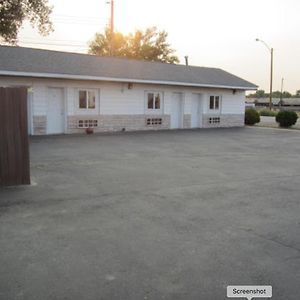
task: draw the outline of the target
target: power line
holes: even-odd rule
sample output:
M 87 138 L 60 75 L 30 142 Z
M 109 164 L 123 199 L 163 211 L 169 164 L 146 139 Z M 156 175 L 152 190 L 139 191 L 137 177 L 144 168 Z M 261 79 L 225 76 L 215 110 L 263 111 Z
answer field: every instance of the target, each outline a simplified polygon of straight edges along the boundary
M 106 23 L 107 18 L 91 17 L 85 16 L 81 16 L 63 15 L 55 14 L 50 17 L 53 21 L 61 23 L 75 23 L 73 22 L 80 24 L 90 24 L 97 25 L 99 24 L 99 20 L 105 21 Z
M 62 44 L 55 43 L 39 42 L 30 42 L 20 41 L 21 44 L 34 45 L 47 45 L 56 46 L 69 47 L 73 47 L 84 48 L 88 49 L 89 47 L 87 45 L 81 44 L 64 44 L 60 43 Z
M 97 25 L 99 24 L 99 19 L 96 23 L 96 21 L 84 21 L 73 19 L 75 20 L 71 19 L 54 19 L 53 22 L 60 23 L 67 23 L 76 24 Z M 104 20 L 103 23 L 105 23 Z
M 52 14 L 53 17 L 64 18 L 69 18 L 84 19 L 91 19 L 98 20 L 99 18 L 95 16 L 96 17 L 86 16 L 76 16 L 72 15 L 56 14 Z
M 107 19 L 103 18 L 83 16 L 66 15 L 60 14 L 53 14 L 52 17 L 53 22 L 58 23 L 74 25 L 87 25 L 92 26 L 99 25 L 99 20 L 105 20 L 103 25 L 107 25 Z M 88 49 L 88 40 L 84 45 L 81 41 L 61 40 L 57 39 L 42 41 L 36 40 L 38 39 L 24 37 L 19 39 L 19 43 L 26 45 L 45 45 L 63 47 L 76 47 L 84 49 Z M 111 10 L 110 27 L 113 34 L 114 28 L 114 0 L 110 0 Z
M 48 42 L 61 42 L 74 43 L 83 45 L 83 41 L 78 40 L 74 40 L 58 39 L 48 39 L 43 41 Z M 38 42 L 41 40 L 37 38 L 27 37 L 25 36 L 20 39 L 23 40 L 26 42 Z
M 80 25 L 95 26 L 99 25 L 99 22 L 85 22 L 74 20 L 53 20 L 54 23 L 66 24 L 75 25 Z M 105 23 L 104 21 L 103 24 Z
M 72 15 L 56 14 L 52 14 L 52 17 L 57 18 L 62 18 L 73 19 L 90 20 L 94 20 L 96 21 L 100 19 L 105 19 L 107 18 L 100 17 L 100 18 L 96 16 L 95 17 L 89 16 L 76 16 Z

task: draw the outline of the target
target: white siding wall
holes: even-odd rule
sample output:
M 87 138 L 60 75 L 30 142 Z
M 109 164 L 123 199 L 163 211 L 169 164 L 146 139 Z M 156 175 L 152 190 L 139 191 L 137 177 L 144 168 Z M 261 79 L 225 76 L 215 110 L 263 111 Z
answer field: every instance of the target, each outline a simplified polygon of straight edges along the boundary
M 184 114 L 191 114 L 191 109 L 192 93 L 190 92 L 185 92 L 184 97 Z
M 245 94 L 246 93 L 237 91 L 234 95 L 233 92 L 222 93 L 222 113 L 225 114 L 244 114 L 245 108 Z
M 40 83 L 34 83 L 32 87 L 33 89 L 33 115 L 46 115 L 47 113 L 47 86 L 44 85 Z
M 183 94 L 184 104 L 184 114 L 191 114 L 191 101 L 193 93 L 201 94 L 201 98 L 203 101 L 203 114 L 210 113 L 208 105 L 209 105 L 209 95 L 218 95 L 222 96 L 221 111 L 222 114 L 243 114 L 245 106 L 245 92 L 241 91 L 234 92 L 230 90 L 178 87 L 156 85 L 134 84 L 130 90 L 128 84 L 123 83 L 88 82 L 86 81 L 22 78 L 8 77 L 0 76 L 0 86 L 18 86 L 23 85 L 33 88 L 32 116 L 47 115 L 47 89 L 50 87 L 64 87 L 66 115 L 95 114 L 109 115 L 134 114 L 144 114 L 146 105 L 145 95 L 145 91 L 156 91 L 162 93 L 163 113 L 170 114 L 171 110 L 172 93 L 178 92 Z M 78 109 L 78 89 L 85 89 L 96 89 L 97 97 L 96 109 L 91 111 Z
M 74 100 L 73 100 L 75 96 L 74 89 L 75 88 L 70 87 L 66 87 L 65 93 L 66 97 L 66 109 L 69 115 L 74 115 L 76 111 L 75 105 L 74 104 Z
M 171 112 L 171 106 L 172 96 L 172 92 L 170 91 L 165 91 L 163 94 L 163 102 L 164 108 L 163 112 L 166 114 L 170 114 Z
M 100 101 L 100 114 L 105 114 L 109 115 L 116 114 L 120 115 L 121 114 L 143 114 L 145 106 L 144 99 L 144 90 L 138 89 L 133 85 L 132 89 L 128 89 L 128 84 L 101 84 Z

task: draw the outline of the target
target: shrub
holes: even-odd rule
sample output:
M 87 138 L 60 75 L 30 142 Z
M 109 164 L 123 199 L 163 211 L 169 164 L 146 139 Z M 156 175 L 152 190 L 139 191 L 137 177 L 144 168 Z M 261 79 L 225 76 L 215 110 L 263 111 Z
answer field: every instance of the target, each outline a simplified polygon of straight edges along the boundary
M 270 116 L 274 117 L 274 116 L 276 117 L 277 116 L 277 112 L 265 109 L 264 109 L 259 112 L 260 116 Z
M 253 125 L 260 122 L 260 117 L 258 113 L 255 109 L 251 108 L 247 109 L 246 108 L 245 115 L 245 124 L 248 125 Z
M 298 117 L 297 113 L 293 111 L 281 111 L 277 114 L 276 118 L 276 122 L 280 124 L 278 125 L 281 127 L 289 127 L 295 124 L 296 124 Z

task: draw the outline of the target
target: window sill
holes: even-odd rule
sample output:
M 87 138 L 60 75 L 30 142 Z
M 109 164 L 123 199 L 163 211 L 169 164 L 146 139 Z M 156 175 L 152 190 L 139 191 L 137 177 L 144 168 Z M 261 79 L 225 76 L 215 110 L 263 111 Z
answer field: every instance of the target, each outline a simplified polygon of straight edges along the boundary
M 154 115 L 162 115 L 163 114 L 162 110 L 158 110 L 152 109 L 154 110 L 147 110 L 146 109 L 145 114 Z
M 221 111 L 219 110 L 213 110 L 209 109 L 208 112 L 208 114 L 221 114 Z
M 89 115 L 94 114 L 92 115 L 97 115 L 99 114 L 97 109 L 77 109 L 76 112 L 76 114 L 80 115 L 84 115 L 85 114 Z

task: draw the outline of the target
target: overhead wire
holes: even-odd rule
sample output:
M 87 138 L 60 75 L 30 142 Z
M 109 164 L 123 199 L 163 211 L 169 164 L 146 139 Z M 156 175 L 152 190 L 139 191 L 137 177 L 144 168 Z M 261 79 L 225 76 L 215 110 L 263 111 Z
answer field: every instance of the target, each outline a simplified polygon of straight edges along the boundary
M 57 23 L 75 25 L 82 25 L 93 26 L 98 25 L 98 26 L 102 24 L 103 26 L 107 25 L 107 18 L 102 18 L 83 16 L 77 16 L 57 14 L 52 14 L 52 22 Z M 81 41 L 62 40 L 56 39 L 50 39 L 42 41 L 37 38 L 24 37 L 19 38 L 19 43 L 26 45 L 45 45 L 63 47 L 71 47 L 79 49 L 83 49 L 88 50 L 88 40 L 85 44 Z M 98 22 L 101 20 L 102 22 Z

